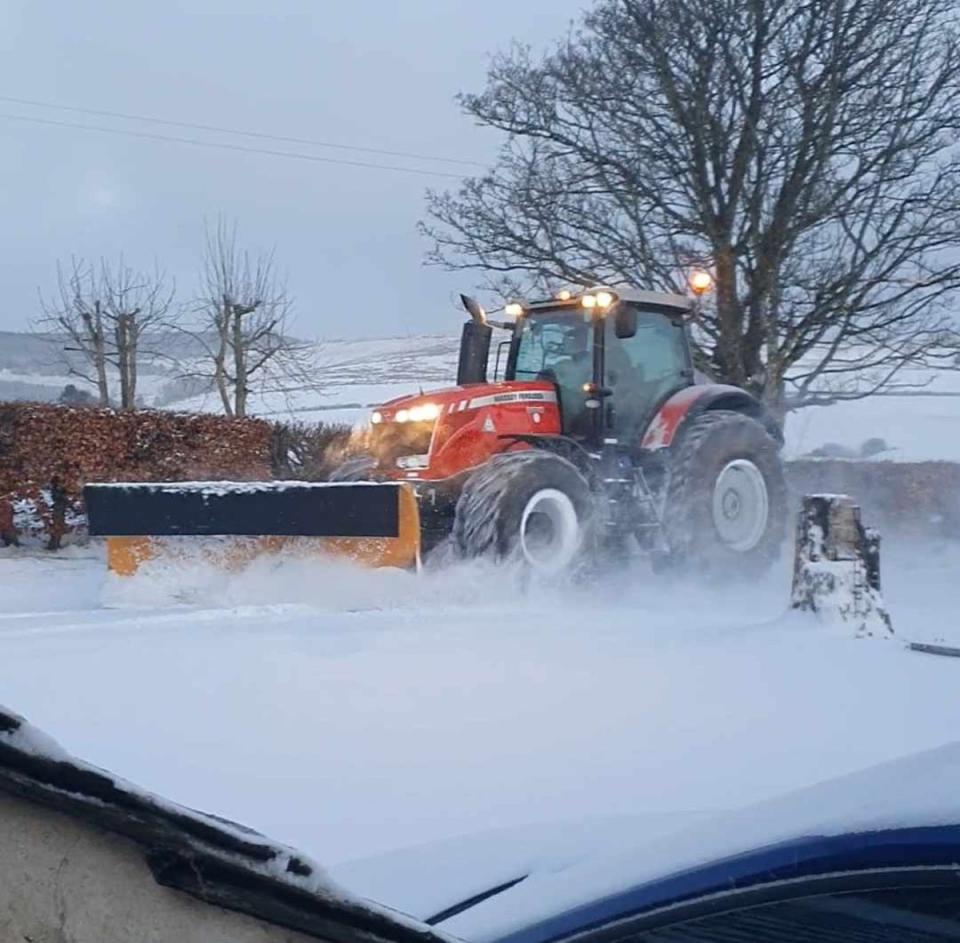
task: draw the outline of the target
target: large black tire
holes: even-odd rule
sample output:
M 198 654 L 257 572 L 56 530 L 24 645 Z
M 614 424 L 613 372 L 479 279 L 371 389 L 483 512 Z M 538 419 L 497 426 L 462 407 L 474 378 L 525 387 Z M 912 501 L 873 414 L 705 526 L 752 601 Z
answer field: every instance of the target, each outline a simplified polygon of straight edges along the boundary
M 784 540 L 787 514 L 787 492 L 779 445 L 758 420 L 729 410 L 715 410 L 692 419 L 672 448 L 663 520 L 671 565 L 700 573 L 749 577 L 765 571 L 776 560 Z
M 593 501 L 588 482 L 572 462 L 552 453 L 529 450 L 496 456 L 472 473 L 466 482 L 457 503 L 451 537 L 456 552 L 460 557 L 515 561 L 527 571 L 548 577 L 573 570 L 592 542 Z

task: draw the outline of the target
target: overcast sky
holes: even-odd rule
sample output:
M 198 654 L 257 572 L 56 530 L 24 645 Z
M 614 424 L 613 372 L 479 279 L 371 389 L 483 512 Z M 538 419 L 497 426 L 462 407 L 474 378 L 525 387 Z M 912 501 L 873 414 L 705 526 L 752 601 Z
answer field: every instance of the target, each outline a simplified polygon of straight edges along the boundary
M 489 161 L 498 140 L 461 116 L 452 98 L 458 91 L 481 89 L 489 55 L 515 39 L 542 48 L 564 33 L 587 0 L 167 0 L 163 3 L 49 0 L 23 0 L 0 5 L 0 97 L 459 159 Z M 24 329 L 37 312 L 37 288 L 53 286 L 56 258 L 116 256 L 122 251 L 130 264 L 149 267 L 156 260 L 175 276 L 182 297 L 193 292 L 206 219 L 236 218 L 243 243 L 275 249 L 297 303 L 297 333 L 319 338 L 439 331 L 459 321 L 452 299 L 457 288 L 468 287 L 469 278 L 422 266 L 425 244 L 415 231 L 426 187 L 456 185 L 457 180 L 170 143 L 19 120 L 15 116 L 313 154 L 319 157 L 469 172 L 469 167 L 252 139 L 72 112 L 0 100 L 3 300 L 0 329 Z

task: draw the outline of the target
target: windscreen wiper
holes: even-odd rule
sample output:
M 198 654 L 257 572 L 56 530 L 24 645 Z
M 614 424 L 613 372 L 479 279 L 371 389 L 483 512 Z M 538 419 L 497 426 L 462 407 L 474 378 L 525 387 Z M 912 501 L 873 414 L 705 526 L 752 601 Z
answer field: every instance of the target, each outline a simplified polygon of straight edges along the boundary
M 529 875 L 525 874 L 490 888 L 457 903 L 427 918 L 423 922 L 430 926 L 434 926 L 462 913 L 491 898 L 510 889 L 525 880 Z

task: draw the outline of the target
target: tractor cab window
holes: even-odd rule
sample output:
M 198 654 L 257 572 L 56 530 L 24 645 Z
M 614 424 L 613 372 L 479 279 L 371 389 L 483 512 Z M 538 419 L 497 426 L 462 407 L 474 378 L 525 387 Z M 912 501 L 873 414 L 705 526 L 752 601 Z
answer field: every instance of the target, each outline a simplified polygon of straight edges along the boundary
M 692 369 L 682 323 L 655 310 L 639 308 L 637 312 L 636 331 L 630 338 L 617 338 L 614 329 L 614 318 L 608 318 L 606 338 L 606 384 L 612 391 L 610 402 L 613 413 L 615 430 L 620 437 L 629 439 L 641 435 L 657 407 L 668 395 L 692 382 Z
M 592 362 L 591 326 L 578 311 L 565 310 L 537 312 L 523 319 L 518 328 L 512 379 L 523 380 L 545 380 L 555 383 L 558 387 L 565 431 L 575 433 L 586 425 L 587 419 L 583 386 L 592 379 Z

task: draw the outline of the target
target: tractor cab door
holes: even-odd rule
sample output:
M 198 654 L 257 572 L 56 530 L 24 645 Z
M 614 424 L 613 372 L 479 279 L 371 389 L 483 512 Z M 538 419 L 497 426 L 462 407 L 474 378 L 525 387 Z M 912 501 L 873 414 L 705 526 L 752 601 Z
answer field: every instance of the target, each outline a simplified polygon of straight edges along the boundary
M 681 319 L 653 308 L 622 302 L 613 316 L 607 318 L 605 338 L 605 384 L 612 392 L 607 402 L 611 430 L 625 445 L 639 441 L 660 404 L 671 394 L 693 383 L 693 369 L 685 325 Z
M 593 372 L 592 326 L 582 315 L 565 310 L 536 313 L 526 318 L 519 324 L 514 338 L 507 378 L 513 380 L 547 380 L 557 385 L 563 434 L 577 437 L 588 435 L 590 428 L 590 418 L 584 386 L 592 381 Z

